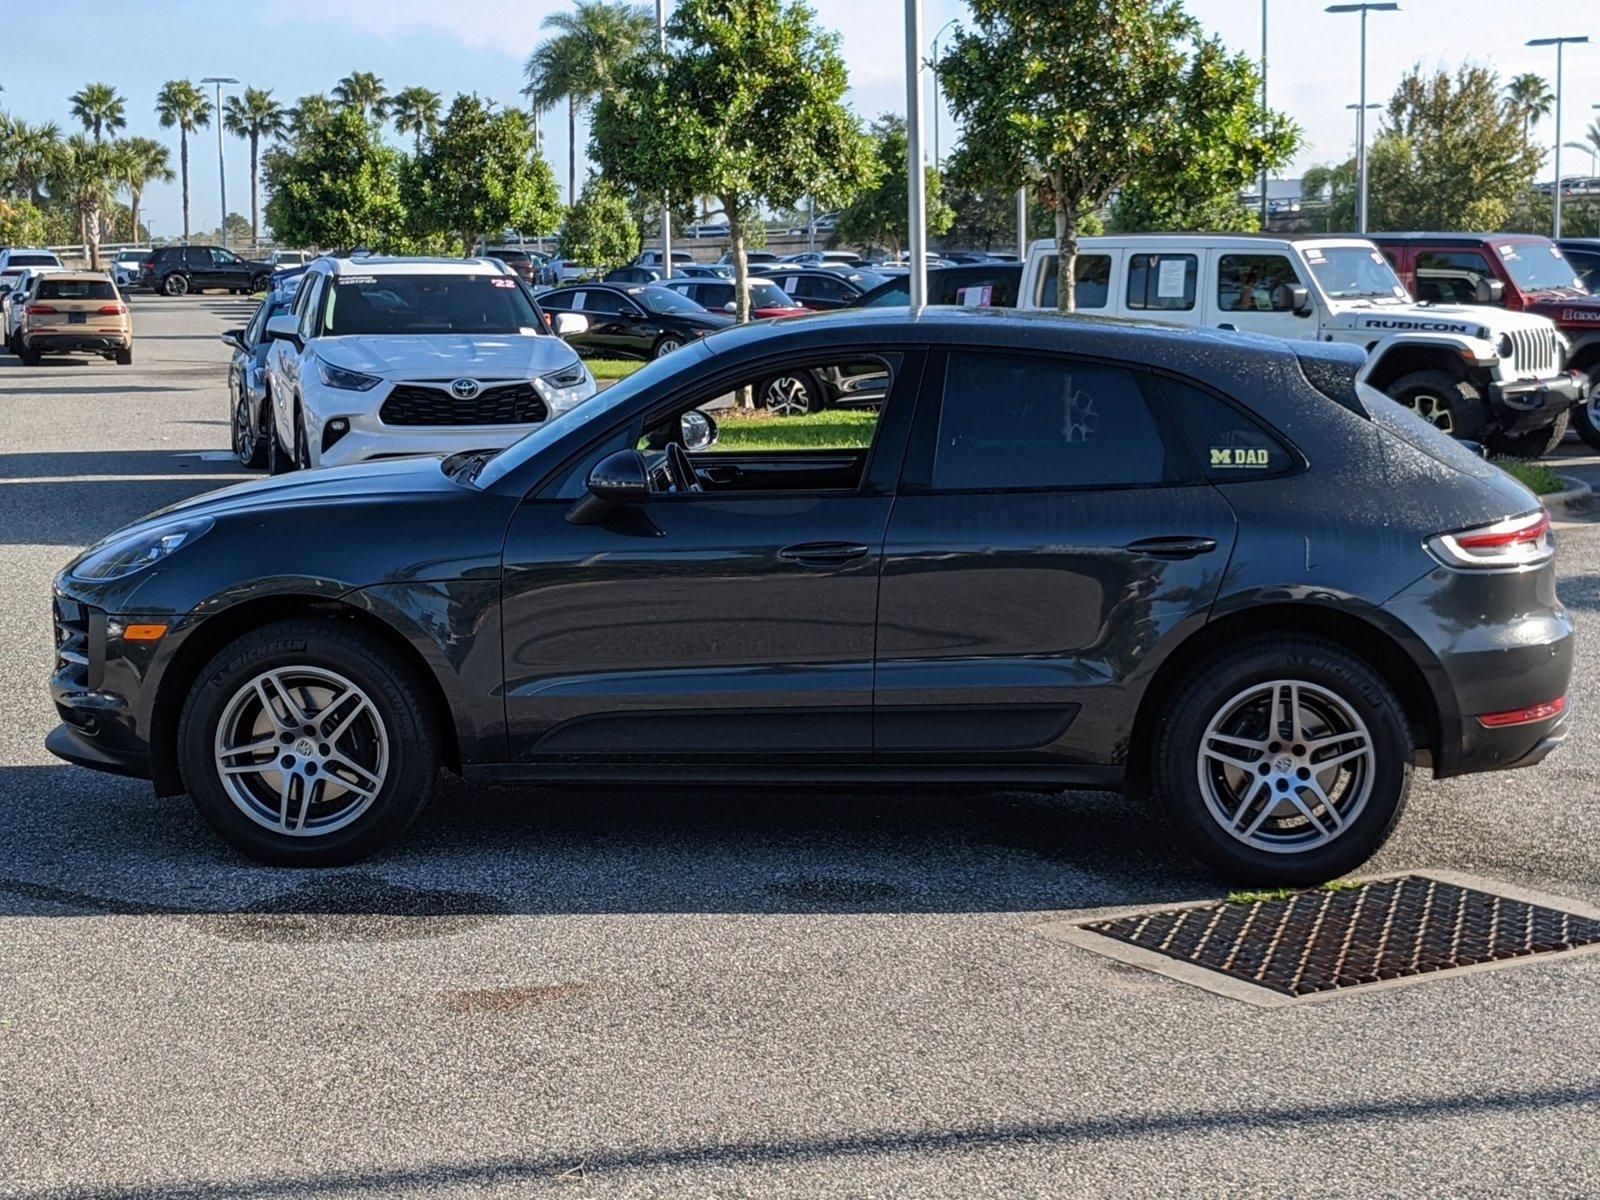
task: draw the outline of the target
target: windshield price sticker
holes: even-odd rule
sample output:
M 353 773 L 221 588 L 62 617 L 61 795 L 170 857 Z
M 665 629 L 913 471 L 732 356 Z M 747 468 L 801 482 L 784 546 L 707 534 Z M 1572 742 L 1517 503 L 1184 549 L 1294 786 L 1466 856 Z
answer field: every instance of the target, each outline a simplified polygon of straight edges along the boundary
M 963 306 L 970 307 L 984 307 L 992 305 L 993 285 L 982 285 L 959 289 L 957 295 L 958 303 Z
M 1183 258 L 1161 259 L 1159 270 L 1157 294 L 1159 298 L 1182 298 L 1185 294 L 1185 284 L 1187 268 L 1187 263 Z
M 497 278 L 492 278 L 491 282 L 494 287 L 509 289 L 516 287 L 516 283 L 513 279 Z
M 1515 246 L 1510 244 L 1502 244 L 1497 247 L 1498 253 L 1505 259 L 1510 260 L 1514 260 L 1518 257 Z
M 1320 264 L 1326 261 L 1323 253 L 1320 249 L 1314 248 L 1307 248 L 1304 252 L 1308 261 L 1312 263 Z

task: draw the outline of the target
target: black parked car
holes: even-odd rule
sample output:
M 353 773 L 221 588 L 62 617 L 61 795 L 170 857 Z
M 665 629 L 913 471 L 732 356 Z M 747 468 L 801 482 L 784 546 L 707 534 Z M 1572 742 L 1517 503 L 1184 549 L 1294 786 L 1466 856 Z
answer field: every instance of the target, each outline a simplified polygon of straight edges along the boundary
M 929 304 L 1016 308 L 1023 264 L 1015 262 L 985 261 L 980 263 L 931 269 L 927 272 L 927 292 Z M 855 299 L 852 307 L 893 307 L 909 305 L 909 274 L 888 280 Z
M 582 355 L 656 359 L 706 334 L 733 324 L 732 317 L 712 313 L 688 298 L 657 285 L 582 284 L 548 291 L 539 296 L 539 304 L 549 313 L 576 312 L 589 320 L 587 330 L 566 338 Z
M 603 277 L 603 282 L 617 284 L 646 284 L 658 282 L 662 279 L 662 270 L 657 267 L 631 265 L 613 269 Z
M 151 778 L 158 794 L 189 792 L 208 823 L 247 855 L 284 864 L 349 863 L 392 841 L 428 800 L 440 764 L 471 779 L 590 785 L 787 787 L 808 784 L 1150 789 L 1187 844 L 1220 871 L 1260 883 L 1304 883 L 1348 872 L 1377 850 L 1400 815 L 1416 763 L 1440 777 L 1538 763 L 1565 734 L 1574 627 L 1556 595 L 1548 516 L 1524 487 L 1357 380 L 1358 348 L 1043 315 L 930 308 L 916 315 L 888 309 L 748 325 L 684 347 L 501 451 L 377 462 L 243 484 L 164 509 L 80 554 L 55 580 L 54 754 L 89 767 Z M 718 445 L 712 411 L 753 381 L 802 366 L 869 366 L 891 380 L 878 416 L 791 449 L 728 450 Z
M 881 280 L 880 276 L 855 270 L 858 278 L 853 280 L 842 272 L 821 268 L 794 268 L 787 264 L 764 264 L 752 268 L 752 274 L 759 274 L 778 284 L 798 305 L 818 311 L 847 307 Z
M 176 296 L 209 290 L 224 290 L 235 293 L 248 293 L 265 290 L 275 268 L 267 262 L 244 259 L 228 250 L 213 246 L 166 246 L 156 248 L 141 262 L 140 283 L 161 295 Z

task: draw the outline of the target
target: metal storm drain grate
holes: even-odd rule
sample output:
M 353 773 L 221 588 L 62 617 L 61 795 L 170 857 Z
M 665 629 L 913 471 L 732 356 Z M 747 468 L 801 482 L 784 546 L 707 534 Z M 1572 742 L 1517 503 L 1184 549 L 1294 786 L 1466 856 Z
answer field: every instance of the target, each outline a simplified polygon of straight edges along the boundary
M 1333 889 L 1322 889 L 1194 907 L 1133 914 L 1081 924 L 1055 936 L 1107 952 L 1083 939 L 1084 932 L 1224 976 L 1237 983 L 1270 990 L 1283 1002 L 1451 970 L 1600 945 L 1600 919 L 1440 878 L 1411 875 Z M 1248 999 L 1239 989 L 1218 987 L 1193 972 L 1180 977 Z M 1126 961 L 1152 965 L 1142 959 L 1113 953 Z

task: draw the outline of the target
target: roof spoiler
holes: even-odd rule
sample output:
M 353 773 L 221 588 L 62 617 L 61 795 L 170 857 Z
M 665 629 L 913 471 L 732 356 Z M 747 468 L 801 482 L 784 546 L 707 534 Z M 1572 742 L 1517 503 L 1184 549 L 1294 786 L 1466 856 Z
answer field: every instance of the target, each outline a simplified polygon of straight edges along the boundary
M 1305 379 L 1318 391 L 1341 406 L 1366 419 L 1371 417 L 1356 390 L 1357 378 L 1366 361 L 1366 356 L 1360 348 L 1352 345 L 1328 343 L 1292 343 L 1297 360 Z

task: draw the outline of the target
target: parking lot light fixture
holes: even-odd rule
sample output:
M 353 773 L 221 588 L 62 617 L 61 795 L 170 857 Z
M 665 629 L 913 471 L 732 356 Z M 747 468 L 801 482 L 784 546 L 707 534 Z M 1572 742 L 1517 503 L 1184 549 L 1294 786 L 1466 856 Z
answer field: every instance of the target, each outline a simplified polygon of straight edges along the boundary
M 1553 238 L 1561 237 L 1562 193 L 1561 182 L 1561 131 L 1564 49 L 1564 45 L 1586 43 L 1590 40 L 1586 35 L 1534 38 L 1525 43 L 1529 47 L 1555 46 L 1557 53 L 1555 96 L 1555 125 L 1553 229 Z
M 1368 13 L 1375 11 L 1398 11 L 1400 4 L 1391 2 L 1361 2 L 1329 5 L 1324 11 L 1334 14 L 1355 12 L 1360 14 L 1360 62 L 1359 107 L 1357 111 L 1357 232 L 1363 234 L 1367 232 L 1368 189 L 1366 163 L 1366 140 L 1365 125 L 1366 97 L 1367 23 Z
M 224 85 L 236 85 L 240 80 L 230 77 L 219 77 L 209 76 L 202 79 L 201 84 L 215 84 L 216 103 L 213 116 L 217 127 L 219 164 L 219 184 L 221 208 L 220 231 L 222 247 L 227 247 L 228 243 L 226 191 L 226 184 L 224 162 L 224 127 L 222 108 L 222 94 L 221 90 Z

